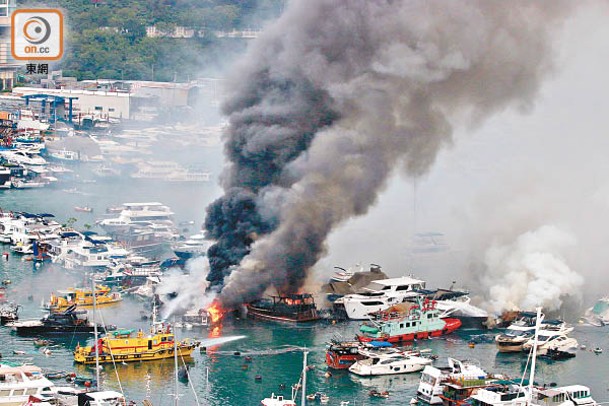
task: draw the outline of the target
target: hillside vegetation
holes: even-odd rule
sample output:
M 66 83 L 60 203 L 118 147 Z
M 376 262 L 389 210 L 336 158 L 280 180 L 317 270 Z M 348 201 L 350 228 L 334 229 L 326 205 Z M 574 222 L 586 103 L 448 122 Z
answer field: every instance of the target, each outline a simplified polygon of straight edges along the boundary
M 206 75 L 217 75 L 222 66 L 244 50 L 246 39 L 216 38 L 215 32 L 248 29 L 260 29 L 264 22 L 277 16 L 284 4 L 283 0 L 47 0 L 39 1 L 19 2 L 19 6 L 49 7 L 63 9 L 66 21 L 66 51 L 61 62 L 56 65 L 51 65 L 51 69 L 62 69 L 65 76 L 76 76 L 79 80 L 99 78 L 134 80 L 184 81 Z M 172 33 L 176 27 L 188 27 L 197 33 L 193 38 L 147 37 L 146 30 L 150 26 L 154 26 L 161 32 Z

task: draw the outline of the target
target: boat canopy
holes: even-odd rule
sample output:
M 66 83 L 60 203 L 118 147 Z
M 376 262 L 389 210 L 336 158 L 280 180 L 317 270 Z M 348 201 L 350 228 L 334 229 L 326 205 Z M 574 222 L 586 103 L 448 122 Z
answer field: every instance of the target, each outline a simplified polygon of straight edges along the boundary
M 368 343 L 368 344 L 374 347 L 380 348 L 385 347 L 390 347 L 394 346 L 390 343 L 386 341 L 372 341 Z

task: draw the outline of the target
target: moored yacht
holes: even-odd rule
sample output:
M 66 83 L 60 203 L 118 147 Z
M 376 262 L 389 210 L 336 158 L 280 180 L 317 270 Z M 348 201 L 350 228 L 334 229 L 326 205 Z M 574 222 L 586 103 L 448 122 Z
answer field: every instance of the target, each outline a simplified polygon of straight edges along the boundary
M 432 363 L 432 359 L 416 355 L 412 352 L 398 352 L 391 353 L 371 353 L 369 357 L 365 359 L 357 361 L 349 367 L 349 371 L 355 374 L 363 376 L 370 376 L 387 375 L 408 373 L 417 372 L 421 370 Z
M 496 346 L 500 352 L 518 352 L 522 350 L 522 346 L 532 337 L 534 333 L 536 320 L 536 314 L 532 312 L 521 312 L 515 321 L 508 327 L 504 333 L 498 334 L 495 338 Z
M 406 276 L 403 277 L 378 280 L 372 282 L 359 293 L 346 295 L 342 298 L 337 300 L 343 304 L 347 315 L 350 319 L 361 320 L 369 319 L 369 314 L 383 310 L 395 304 L 401 303 L 408 297 L 413 297 L 419 295 L 416 291 L 425 288 L 425 281 Z
M 521 312 L 518 318 L 507 328 L 505 332 L 496 336 L 495 341 L 499 352 L 518 352 L 523 350 L 524 344 L 533 338 L 535 330 L 535 324 L 536 314 L 532 312 Z M 562 334 L 567 334 L 573 331 L 573 327 L 560 320 L 544 320 L 542 315 L 540 335 L 545 336 L 545 335 L 554 336 Z
M 173 250 L 177 257 L 184 259 L 189 259 L 195 257 L 201 256 L 205 256 L 209 247 L 211 246 L 211 242 L 205 239 L 205 236 L 202 234 L 196 234 L 190 236 L 187 240 L 176 243 L 173 247 Z
M 559 333 L 549 330 L 540 329 L 539 332 L 537 342 L 537 353 L 540 355 L 546 355 L 550 351 L 555 351 L 564 352 L 572 354 L 579 348 L 579 343 L 575 338 L 569 337 L 563 333 Z M 523 346 L 523 351 L 530 351 L 535 343 L 535 339 L 533 338 L 526 342 Z
M 0 367 L 0 393 L 0 405 L 21 405 L 26 404 L 31 396 L 38 396 L 44 391 L 50 391 L 54 384 L 43 375 L 41 368 L 31 365 L 13 366 L 2 364 Z
M 104 219 L 99 222 L 100 226 L 109 233 L 111 233 L 128 230 L 134 223 L 143 222 L 149 222 L 159 224 L 173 225 L 172 219 L 173 213 L 170 208 L 158 202 L 151 202 L 149 203 L 125 203 L 120 207 L 122 209 L 118 218 L 114 218 Z

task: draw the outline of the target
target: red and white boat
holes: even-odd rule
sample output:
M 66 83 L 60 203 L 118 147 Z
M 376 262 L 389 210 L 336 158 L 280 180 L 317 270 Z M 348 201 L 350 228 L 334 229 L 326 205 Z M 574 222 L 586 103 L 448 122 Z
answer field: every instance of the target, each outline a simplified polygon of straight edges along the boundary
M 356 336 L 360 342 L 385 341 L 392 343 L 408 342 L 417 339 L 425 339 L 452 333 L 461 326 L 461 320 L 454 318 L 441 318 L 441 312 L 436 306 L 436 302 L 422 297 L 417 297 L 409 301 L 392 306 L 387 309 L 373 314 L 371 320 L 363 323 L 360 328 L 360 333 Z

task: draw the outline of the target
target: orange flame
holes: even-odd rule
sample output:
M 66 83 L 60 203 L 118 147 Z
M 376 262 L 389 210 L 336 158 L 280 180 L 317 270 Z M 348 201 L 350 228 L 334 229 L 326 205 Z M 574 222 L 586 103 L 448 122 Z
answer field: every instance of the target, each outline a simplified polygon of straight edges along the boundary
M 224 310 L 221 306 L 219 302 L 220 301 L 215 300 L 207 310 L 209 316 L 211 320 L 211 324 L 213 325 L 218 324 L 221 320 L 225 311 Z

